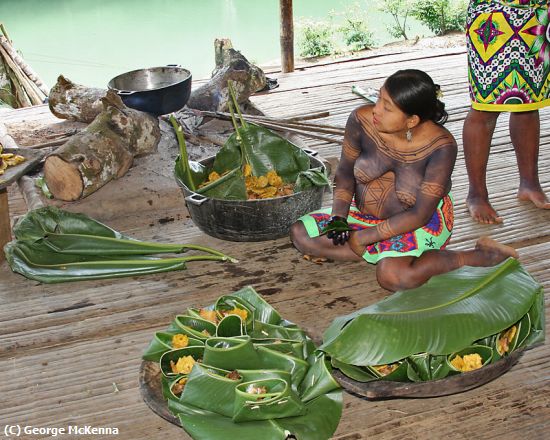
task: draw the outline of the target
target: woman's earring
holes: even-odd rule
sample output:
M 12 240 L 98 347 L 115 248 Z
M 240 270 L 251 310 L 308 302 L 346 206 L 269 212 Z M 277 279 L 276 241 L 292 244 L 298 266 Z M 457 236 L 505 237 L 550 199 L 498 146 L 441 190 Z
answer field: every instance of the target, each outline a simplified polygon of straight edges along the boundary
M 406 133 L 406 138 L 408 142 L 411 142 L 412 140 L 412 132 L 410 128 L 409 127 Z

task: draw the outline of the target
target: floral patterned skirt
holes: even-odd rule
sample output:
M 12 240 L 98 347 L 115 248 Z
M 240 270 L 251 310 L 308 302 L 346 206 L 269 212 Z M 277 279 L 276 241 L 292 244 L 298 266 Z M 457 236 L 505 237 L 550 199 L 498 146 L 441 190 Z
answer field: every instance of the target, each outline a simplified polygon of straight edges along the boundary
M 363 257 L 367 262 L 375 264 L 384 257 L 418 256 L 427 250 L 442 249 L 449 243 L 454 221 L 454 214 L 452 196 L 449 194 L 440 201 L 433 215 L 428 223 L 419 229 L 406 233 L 369 245 Z M 327 208 L 304 215 L 300 218 L 311 238 L 317 237 L 330 219 L 331 209 Z M 375 226 L 383 221 L 374 216 L 363 214 L 352 204 L 347 220 L 350 227 L 356 231 Z
M 550 105 L 550 38 L 548 1 L 536 0 L 471 0 L 468 9 L 467 34 L 469 90 L 473 109 L 485 111 L 509 111 L 513 112 L 534 110 Z

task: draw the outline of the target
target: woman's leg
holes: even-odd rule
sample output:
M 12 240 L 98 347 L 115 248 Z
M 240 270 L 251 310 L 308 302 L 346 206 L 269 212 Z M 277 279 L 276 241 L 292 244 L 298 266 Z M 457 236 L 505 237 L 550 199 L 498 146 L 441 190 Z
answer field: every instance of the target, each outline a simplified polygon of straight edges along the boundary
M 466 202 L 468 208 L 471 216 L 476 222 L 488 224 L 501 223 L 502 219 L 493 208 L 489 202 L 488 192 L 486 184 L 486 174 L 491 142 L 499 112 L 487 112 L 470 109 L 465 121 L 463 128 L 463 146 L 466 165 L 469 181 L 469 190 Z
M 477 242 L 474 250 L 466 251 L 436 250 L 427 251 L 419 257 L 409 257 L 385 258 L 378 263 L 376 272 L 378 281 L 383 288 L 392 291 L 415 288 L 427 282 L 432 276 L 446 273 L 464 266 L 480 266 L 487 267 L 496 265 L 509 257 L 517 258 L 518 254 L 513 248 L 501 244 L 487 237 L 481 237 Z
M 361 261 L 363 259 L 355 254 L 351 249 L 348 243 L 341 245 L 334 245 L 331 239 L 329 239 L 325 236 L 320 236 L 313 238 L 309 237 L 305 227 L 301 221 L 297 221 L 290 227 L 290 234 L 291 240 L 295 247 L 303 254 L 318 257 L 328 258 L 333 260 L 348 261 Z
M 511 114 L 509 123 L 511 139 L 516 155 L 520 177 L 520 184 L 518 194 L 519 199 L 533 202 L 537 208 L 550 209 L 550 204 L 540 185 L 538 174 L 538 164 L 540 133 L 540 120 L 538 111 L 531 111 L 529 112 L 516 112 Z

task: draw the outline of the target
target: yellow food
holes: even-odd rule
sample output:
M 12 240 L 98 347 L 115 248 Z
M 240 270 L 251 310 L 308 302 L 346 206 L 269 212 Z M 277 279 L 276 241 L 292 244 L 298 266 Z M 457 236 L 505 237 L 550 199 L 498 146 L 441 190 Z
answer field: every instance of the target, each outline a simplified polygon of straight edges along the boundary
M 516 335 L 517 331 L 517 327 L 514 325 L 508 329 L 502 334 L 500 336 L 497 343 L 497 348 L 500 355 L 507 353 L 510 349 L 510 345 L 514 339 Z
M 215 171 L 213 171 L 208 175 L 208 179 L 199 185 L 199 188 L 201 188 L 210 184 L 211 183 L 216 181 L 221 178 L 221 175 Z
M 189 339 L 187 335 L 181 334 L 177 334 L 172 336 L 172 347 L 175 349 L 187 347 L 189 343 Z
M 243 173 L 245 177 L 245 184 L 247 192 L 247 196 L 248 200 L 273 198 L 273 197 L 289 195 L 293 193 L 292 186 L 291 184 L 284 184 L 282 179 L 275 170 L 268 171 L 265 176 L 253 176 L 250 166 L 247 164 L 243 169 Z
M 196 362 L 192 356 L 182 356 L 178 360 L 176 364 L 172 359 L 170 362 L 171 369 L 174 374 L 189 374 Z
M 477 353 L 473 353 L 471 354 L 467 354 L 462 357 L 460 355 L 456 355 L 454 359 L 451 360 L 451 365 L 456 369 L 464 372 L 476 370 L 482 367 L 483 364 L 481 356 Z
M 199 313 L 200 317 L 204 319 L 212 322 L 216 324 L 218 320 L 217 317 L 216 311 L 212 310 L 202 309 L 200 309 Z
M 377 372 L 383 376 L 385 376 L 391 373 L 396 370 L 399 366 L 398 362 L 397 363 L 392 364 L 373 366 L 373 367 Z
M 235 307 L 234 309 L 227 311 L 224 312 L 224 315 L 236 315 L 240 317 L 244 321 L 246 320 L 248 316 L 248 312 L 246 310 Z
M 11 153 L 6 153 L 2 154 L 3 148 L 0 143 L 0 175 L 4 174 L 6 169 L 11 166 L 15 166 L 25 161 L 25 157 Z

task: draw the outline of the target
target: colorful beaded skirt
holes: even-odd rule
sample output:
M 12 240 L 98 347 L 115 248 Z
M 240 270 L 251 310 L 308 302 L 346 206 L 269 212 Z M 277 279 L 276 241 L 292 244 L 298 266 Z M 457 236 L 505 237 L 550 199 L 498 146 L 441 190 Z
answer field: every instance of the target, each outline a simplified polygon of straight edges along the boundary
M 467 29 L 468 71 L 470 96 L 473 109 L 485 111 L 508 111 L 512 112 L 536 110 L 550 105 L 550 37 L 548 1 L 536 0 L 471 0 L 468 8 Z
M 428 223 L 419 229 L 406 233 L 369 245 L 363 257 L 367 262 L 375 264 L 384 257 L 418 256 L 428 250 L 442 249 L 449 243 L 454 221 L 454 214 L 452 196 L 449 194 L 442 199 Z M 331 217 L 331 208 L 326 208 L 305 215 L 300 218 L 308 233 L 311 238 L 318 237 Z M 383 221 L 374 216 L 363 214 L 352 204 L 347 220 L 350 227 L 354 230 L 360 230 L 375 226 Z

